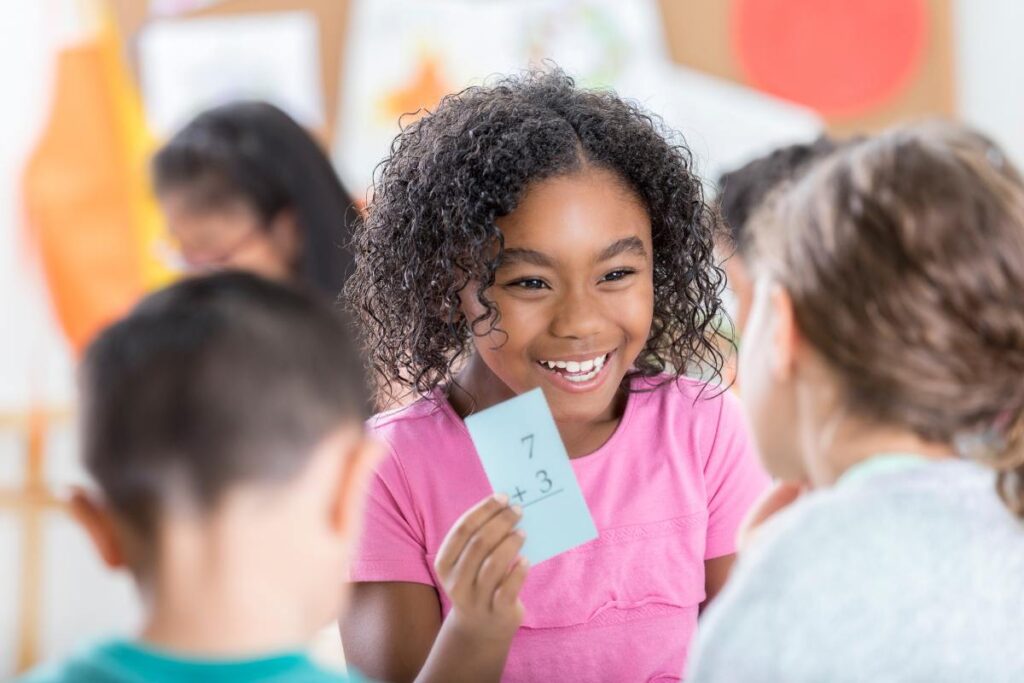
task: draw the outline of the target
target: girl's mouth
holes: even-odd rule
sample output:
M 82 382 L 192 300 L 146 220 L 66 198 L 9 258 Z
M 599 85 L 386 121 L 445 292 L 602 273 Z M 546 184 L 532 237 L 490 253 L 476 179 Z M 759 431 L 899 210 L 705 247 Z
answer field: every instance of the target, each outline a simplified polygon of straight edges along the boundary
M 612 352 L 611 352 L 580 360 L 542 360 L 537 362 L 544 370 L 573 385 L 577 385 L 581 388 L 590 384 L 601 375 Z

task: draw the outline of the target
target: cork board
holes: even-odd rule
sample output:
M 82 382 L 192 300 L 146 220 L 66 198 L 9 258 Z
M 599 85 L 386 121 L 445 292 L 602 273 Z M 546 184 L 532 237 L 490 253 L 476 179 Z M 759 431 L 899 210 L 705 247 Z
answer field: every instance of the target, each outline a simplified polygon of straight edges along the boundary
M 952 116 L 955 112 L 955 95 L 951 0 L 808 0 L 659 0 L 671 58 L 682 65 L 734 82 L 761 89 L 820 111 L 832 132 L 839 135 L 877 130 L 895 122 L 931 116 Z M 846 86 L 847 92 L 823 92 L 832 65 L 831 83 Z M 803 78 L 791 76 L 803 70 Z
M 223 0 L 211 6 L 177 15 L 175 19 L 226 17 L 250 14 L 289 11 L 309 11 L 315 18 L 318 26 L 320 45 L 320 70 L 323 94 L 325 128 L 316 132 L 328 149 L 333 144 L 338 117 L 339 95 L 343 70 L 344 40 L 348 26 L 350 0 Z M 149 3 L 144 0 L 113 0 L 113 5 L 131 62 L 137 73 L 137 59 L 136 44 L 139 33 L 151 19 L 149 15 Z

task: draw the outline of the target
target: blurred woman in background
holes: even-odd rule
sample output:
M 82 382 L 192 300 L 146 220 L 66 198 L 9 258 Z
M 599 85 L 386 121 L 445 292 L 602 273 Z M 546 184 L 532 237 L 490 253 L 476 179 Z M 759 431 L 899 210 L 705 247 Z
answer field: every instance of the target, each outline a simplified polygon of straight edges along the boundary
M 319 291 L 332 300 L 337 298 L 354 264 L 348 242 L 358 213 L 340 182 L 326 154 L 310 134 L 279 108 L 263 102 L 239 102 L 216 107 L 198 115 L 170 140 L 155 156 L 153 164 L 155 191 L 165 215 L 181 266 L 192 272 L 236 267 L 276 280 L 296 282 Z

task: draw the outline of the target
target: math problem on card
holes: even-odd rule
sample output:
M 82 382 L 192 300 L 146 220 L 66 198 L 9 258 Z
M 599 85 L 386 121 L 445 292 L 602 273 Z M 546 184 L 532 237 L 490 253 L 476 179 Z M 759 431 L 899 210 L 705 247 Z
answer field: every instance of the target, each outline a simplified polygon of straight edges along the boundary
M 536 490 L 524 490 L 517 485 L 508 495 L 513 503 L 517 504 L 524 508 L 563 492 L 562 488 L 555 489 L 555 485 L 546 470 L 536 470 L 535 476 L 536 482 Z M 534 434 L 529 434 L 519 439 L 526 447 L 526 456 L 529 461 L 533 459 Z
M 597 537 L 597 532 L 555 424 L 541 391 L 537 388 L 466 419 L 466 424 L 493 490 L 507 494 L 511 502 L 523 508 L 523 518 L 519 526 L 527 533 L 523 554 L 532 564 L 536 564 Z

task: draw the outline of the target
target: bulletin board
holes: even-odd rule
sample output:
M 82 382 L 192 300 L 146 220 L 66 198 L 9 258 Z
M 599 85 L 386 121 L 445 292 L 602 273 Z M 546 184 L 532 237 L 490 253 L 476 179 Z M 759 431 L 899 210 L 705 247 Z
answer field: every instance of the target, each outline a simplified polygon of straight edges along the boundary
M 822 115 L 833 133 L 871 132 L 900 121 L 932 116 L 954 116 L 955 94 L 951 0 L 728 0 L 659 0 L 671 57 L 677 63 L 811 107 Z
M 227 17 L 275 12 L 308 11 L 315 17 L 319 31 L 320 55 L 320 75 L 322 84 L 324 108 L 324 128 L 316 132 L 328 148 L 333 144 L 338 117 L 339 95 L 343 70 L 344 44 L 349 18 L 349 0 L 221 0 L 210 5 L 176 15 L 175 19 Z M 153 18 L 150 13 L 148 0 L 112 0 L 131 61 L 137 72 L 138 60 L 136 44 L 139 33 Z

